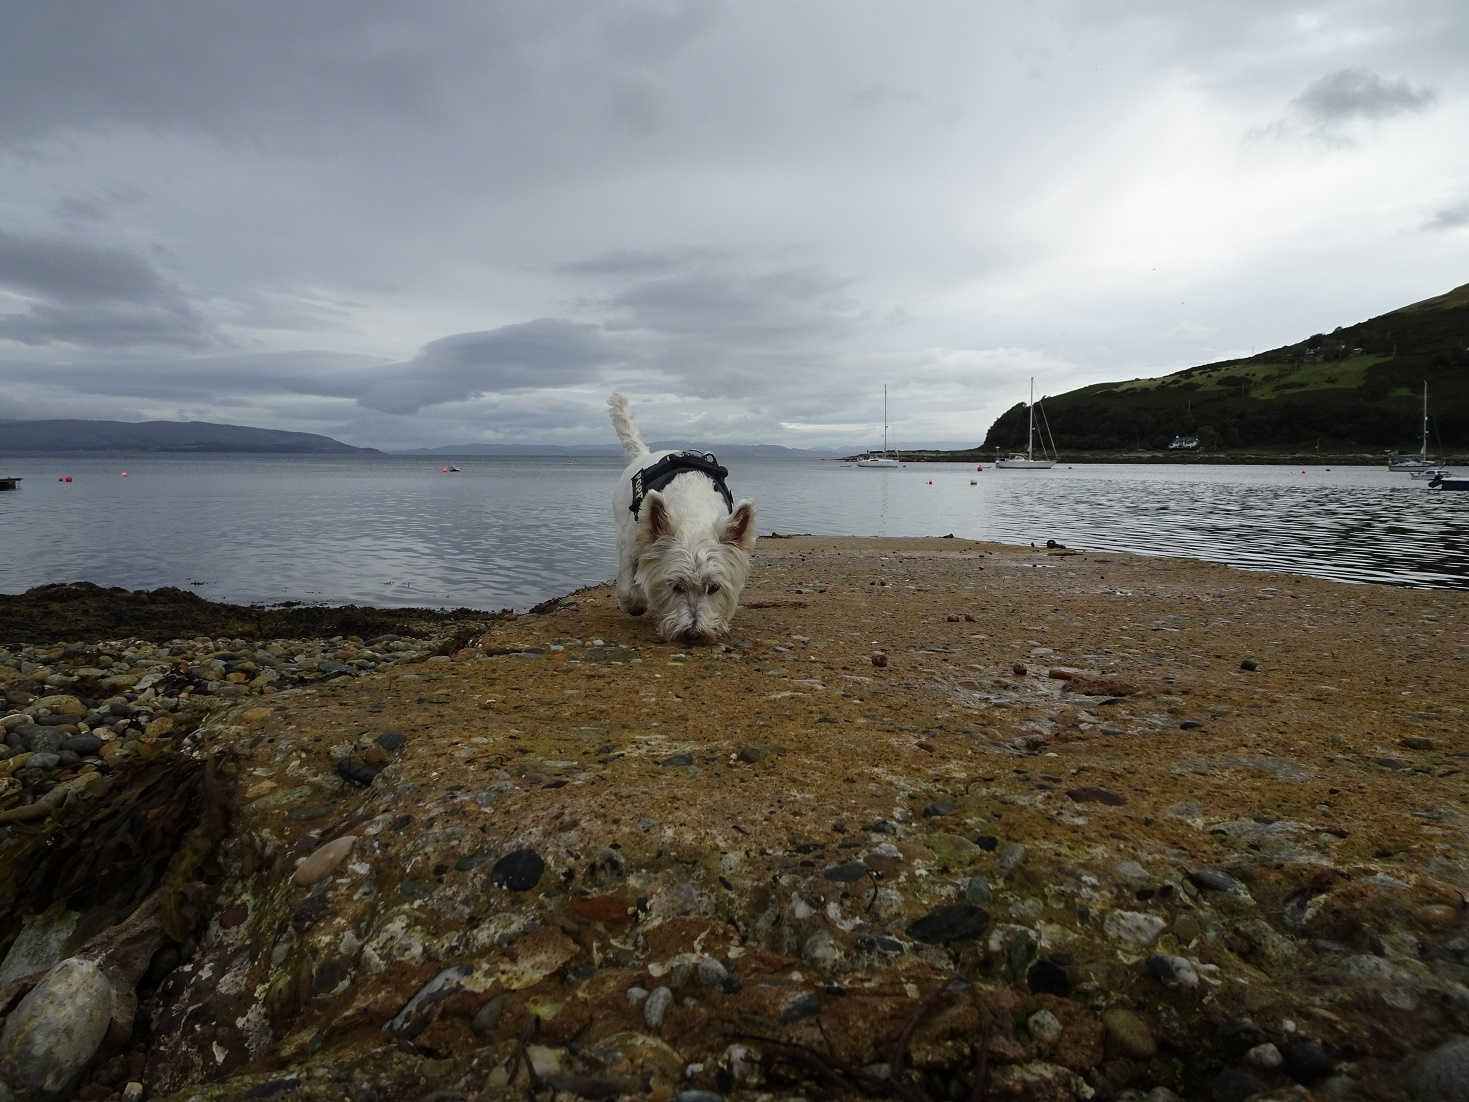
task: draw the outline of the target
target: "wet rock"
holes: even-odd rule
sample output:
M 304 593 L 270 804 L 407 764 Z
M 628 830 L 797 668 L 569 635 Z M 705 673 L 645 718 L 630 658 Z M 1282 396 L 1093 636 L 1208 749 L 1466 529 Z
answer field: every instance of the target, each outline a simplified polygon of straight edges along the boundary
M 519 892 L 531 890 L 538 884 L 545 867 L 545 862 L 534 849 L 524 848 L 510 852 L 496 862 L 491 871 L 491 880 L 494 885 L 510 891 Z
M 692 754 L 685 752 L 681 752 L 669 756 L 657 762 L 661 766 L 689 766 L 694 764 L 694 760 Z
M 100 749 L 103 741 L 97 736 L 90 733 L 82 733 L 66 738 L 61 745 L 62 749 L 71 751 L 82 756 L 95 755 Z
M 977 937 L 984 933 L 989 924 L 989 914 L 980 907 L 967 903 L 945 904 L 935 908 L 908 926 L 908 934 L 917 940 L 930 944 L 941 944 Z
M 1412 1067 L 1408 1080 L 1413 1102 L 1469 1102 L 1469 1037 L 1460 1036 L 1446 1041 L 1416 1061 Z
M 840 952 L 831 934 L 825 930 L 811 934 L 802 945 L 802 957 L 819 970 L 828 970 L 840 959 Z
M 0 1035 L 0 1063 L 13 1068 L 16 1081 L 43 1096 L 58 1095 L 69 1090 L 92 1059 L 107 1032 L 113 1012 L 114 995 L 112 986 L 97 963 L 74 957 L 57 963 L 11 1012 Z
M 884 652 L 880 650 L 872 652 L 870 657 L 871 663 L 874 667 L 882 668 L 888 666 L 888 655 Z
M 695 974 L 698 984 L 707 987 L 720 987 L 730 979 L 729 973 L 725 966 L 718 960 L 712 957 L 703 957 L 695 968 Z

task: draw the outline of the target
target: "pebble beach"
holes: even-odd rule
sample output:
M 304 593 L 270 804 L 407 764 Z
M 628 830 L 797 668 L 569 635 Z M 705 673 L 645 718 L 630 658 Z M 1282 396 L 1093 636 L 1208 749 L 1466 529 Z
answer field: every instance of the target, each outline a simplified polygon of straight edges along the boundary
M 1460 592 L 1343 584 L 1179 560 L 958 541 L 762 538 L 735 627 L 724 644 L 681 650 L 615 609 L 609 585 L 580 591 L 521 615 L 449 613 L 374 633 L 29 639 L 1 646 L 0 856 L 8 882 L 0 1073 L 11 1089 L 92 1098 L 352 1097 L 789 1099 L 838 1097 L 1079 1099 L 1266 1098 L 1460 1099 L 1469 1076 L 1468 612 Z M 132 843 L 93 855 L 103 829 Z

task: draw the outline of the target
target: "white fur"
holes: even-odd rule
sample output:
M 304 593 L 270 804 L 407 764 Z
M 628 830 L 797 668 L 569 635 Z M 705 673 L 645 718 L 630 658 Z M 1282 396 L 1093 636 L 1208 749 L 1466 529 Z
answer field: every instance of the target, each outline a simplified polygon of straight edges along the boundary
M 618 569 L 616 597 L 619 608 L 635 616 L 651 611 L 663 638 L 670 642 L 711 642 L 727 631 L 749 573 L 751 553 L 755 542 L 755 503 L 741 499 L 730 512 L 710 477 L 698 471 L 681 472 L 663 490 L 646 494 L 636 519 L 631 511 L 633 474 L 672 452 L 651 453 L 642 440 L 623 395 L 613 394 L 608 401 L 612 422 L 629 461 L 613 492 L 613 510 L 618 532 Z

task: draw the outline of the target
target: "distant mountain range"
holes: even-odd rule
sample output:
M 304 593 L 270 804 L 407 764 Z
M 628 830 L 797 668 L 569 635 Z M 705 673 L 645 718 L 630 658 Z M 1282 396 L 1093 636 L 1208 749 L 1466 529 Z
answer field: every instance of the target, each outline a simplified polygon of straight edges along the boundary
M 1037 406 L 1061 454 L 1110 451 L 1167 451 L 1175 437 L 1197 437 L 1199 453 L 1246 449 L 1371 454 L 1393 451 L 1416 453 L 1420 448 L 1424 385 L 1429 394 L 1429 453 L 1469 453 L 1469 287 L 1468 283 L 1442 295 L 1250 357 L 1191 367 L 1162 377 L 1093 385 L 1045 399 Z M 982 450 L 1025 450 L 1029 411 L 1023 401 L 1001 415 L 987 433 Z
M 19 454 L 66 452 L 228 452 L 314 454 L 378 453 L 378 449 L 353 447 L 324 435 L 201 422 L 148 421 L 135 423 L 99 420 L 0 420 L 0 453 Z

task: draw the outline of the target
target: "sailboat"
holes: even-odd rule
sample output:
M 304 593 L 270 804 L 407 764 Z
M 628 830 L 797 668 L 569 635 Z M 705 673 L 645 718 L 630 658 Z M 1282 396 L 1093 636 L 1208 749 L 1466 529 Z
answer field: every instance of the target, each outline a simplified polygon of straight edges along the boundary
M 997 459 L 994 465 L 1002 469 L 1051 469 L 1055 463 L 1055 458 L 1036 458 L 1034 454 L 1035 424 L 1034 378 L 1030 378 L 1030 395 L 1027 446 L 1024 454 L 1015 453 L 1008 458 Z M 1054 445 L 1052 451 L 1054 455 Z
M 1428 412 L 1428 385 L 1426 379 L 1423 384 L 1423 404 L 1420 452 L 1416 455 L 1396 455 L 1389 458 L 1388 463 L 1389 470 L 1414 472 L 1429 471 L 1439 467 L 1442 461 L 1428 456 L 1429 421 Z
M 903 466 L 896 452 L 889 454 L 887 444 L 887 388 L 885 384 L 884 389 L 884 405 L 883 448 L 881 453 L 875 455 L 870 452 L 861 459 L 856 461 L 856 467 L 875 469 L 897 469 Z

